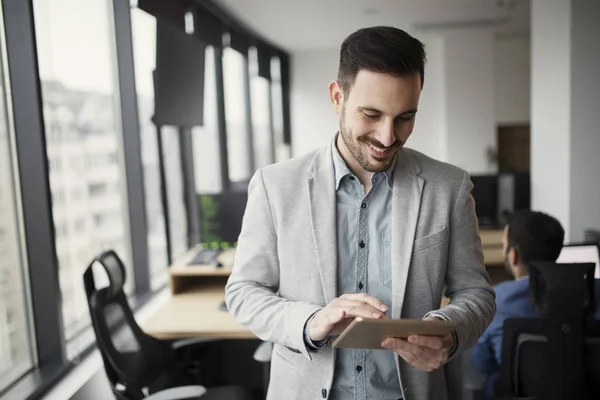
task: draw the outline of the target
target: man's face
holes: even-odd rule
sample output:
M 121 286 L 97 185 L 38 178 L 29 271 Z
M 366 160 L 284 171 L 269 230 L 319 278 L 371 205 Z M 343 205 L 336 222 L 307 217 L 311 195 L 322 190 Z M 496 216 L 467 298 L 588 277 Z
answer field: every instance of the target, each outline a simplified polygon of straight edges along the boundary
M 413 130 L 421 91 L 421 83 L 419 74 L 397 77 L 392 75 L 361 70 L 357 75 L 348 95 L 344 97 L 342 89 L 338 82 L 333 82 L 330 86 L 331 98 L 340 117 L 340 132 L 345 148 L 338 149 L 346 159 L 351 156 L 362 169 L 371 172 L 381 172 L 387 170 L 396 154 L 406 142 Z

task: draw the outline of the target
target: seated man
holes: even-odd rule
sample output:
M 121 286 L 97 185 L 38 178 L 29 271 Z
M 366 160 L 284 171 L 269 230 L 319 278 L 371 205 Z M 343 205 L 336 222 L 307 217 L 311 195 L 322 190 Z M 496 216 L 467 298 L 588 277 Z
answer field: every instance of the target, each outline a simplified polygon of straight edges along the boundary
M 546 214 L 539 212 L 525 210 L 516 212 L 510 219 L 504 231 L 503 246 L 505 257 L 505 267 L 514 280 L 501 283 L 494 288 L 496 292 L 496 314 L 492 322 L 473 349 L 473 364 L 481 372 L 489 375 L 486 383 L 485 392 L 487 397 L 493 396 L 493 386 L 498 377 L 501 361 L 503 330 L 504 320 L 511 318 L 536 318 L 540 316 L 535 313 L 531 304 L 527 264 L 531 261 L 546 261 L 555 262 L 560 254 L 563 246 L 564 230 L 558 220 Z M 600 296 L 600 281 L 596 280 L 596 299 Z M 600 319 L 600 306 L 596 313 L 596 318 Z

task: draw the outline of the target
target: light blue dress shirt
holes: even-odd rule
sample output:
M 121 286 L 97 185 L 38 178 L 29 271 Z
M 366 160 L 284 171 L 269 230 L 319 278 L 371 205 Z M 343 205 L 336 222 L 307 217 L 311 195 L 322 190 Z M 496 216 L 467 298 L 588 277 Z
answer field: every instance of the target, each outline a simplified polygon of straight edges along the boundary
M 338 295 L 350 293 L 367 293 L 379 299 L 391 308 L 392 294 L 390 238 L 391 230 L 392 173 L 395 161 L 386 172 L 371 174 L 371 189 L 366 193 L 360 181 L 351 173 L 335 146 L 337 135 L 332 147 L 332 161 L 334 166 L 337 204 L 337 242 L 338 250 L 337 291 Z M 395 354 L 390 350 L 339 349 L 336 358 L 335 373 L 329 399 L 377 400 L 400 399 L 402 395 L 395 363 Z M 318 348 L 324 347 L 328 341 L 313 344 L 308 337 L 308 342 Z

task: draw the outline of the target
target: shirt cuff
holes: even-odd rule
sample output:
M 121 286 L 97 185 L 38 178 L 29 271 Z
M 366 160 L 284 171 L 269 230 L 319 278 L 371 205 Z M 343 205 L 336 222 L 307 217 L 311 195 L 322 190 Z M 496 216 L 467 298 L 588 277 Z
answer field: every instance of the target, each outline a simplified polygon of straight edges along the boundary
M 428 313 L 427 313 L 424 318 L 430 317 L 437 318 L 438 318 L 445 321 L 451 322 L 451 320 L 447 315 L 442 312 L 438 311 L 432 311 Z M 453 329 L 451 333 L 453 340 L 453 345 L 450 350 L 449 353 L 449 359 L 453 356 L 456 351 L 458 347 L 458 337 L 455 329 Z
M 318 311 L 310 316 L 306 322 L 304 326 L 304 341 L 306 346 L 308 350 L 314 352 L 325 348 L 329 342 L 329 337 L 319 341 L 313 342 L 311 338 L 310 339 L 309 328 L 310 324 L 316 315 Z

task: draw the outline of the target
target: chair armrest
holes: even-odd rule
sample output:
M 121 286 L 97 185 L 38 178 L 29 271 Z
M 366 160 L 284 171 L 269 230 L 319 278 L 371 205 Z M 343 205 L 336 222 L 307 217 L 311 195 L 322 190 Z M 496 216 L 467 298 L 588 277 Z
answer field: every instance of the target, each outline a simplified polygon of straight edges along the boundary
M 273 346 L 273 344 L 269 342 L 262 342 L 259 346 L 255 351 L 253 356 L 254 360 L 263 363 L 267 363 L 271 361 L 272 352 Z
M 149 396 L 143 400 L 191 400 L 196 399 L 204 395 L 207 391 L 204 386 L 196 385 L 191 385 L 189 386 L 184 386 L 167 389 L 156 392 Z
M 180 340 L 176 341 L 171 344 L 171 348 L 175 351 L 178 351 L 186 347 L 213 342 L 217 341 L 217 339 L 209 338 L 196 338 L 194 339 L 188 339 Z

